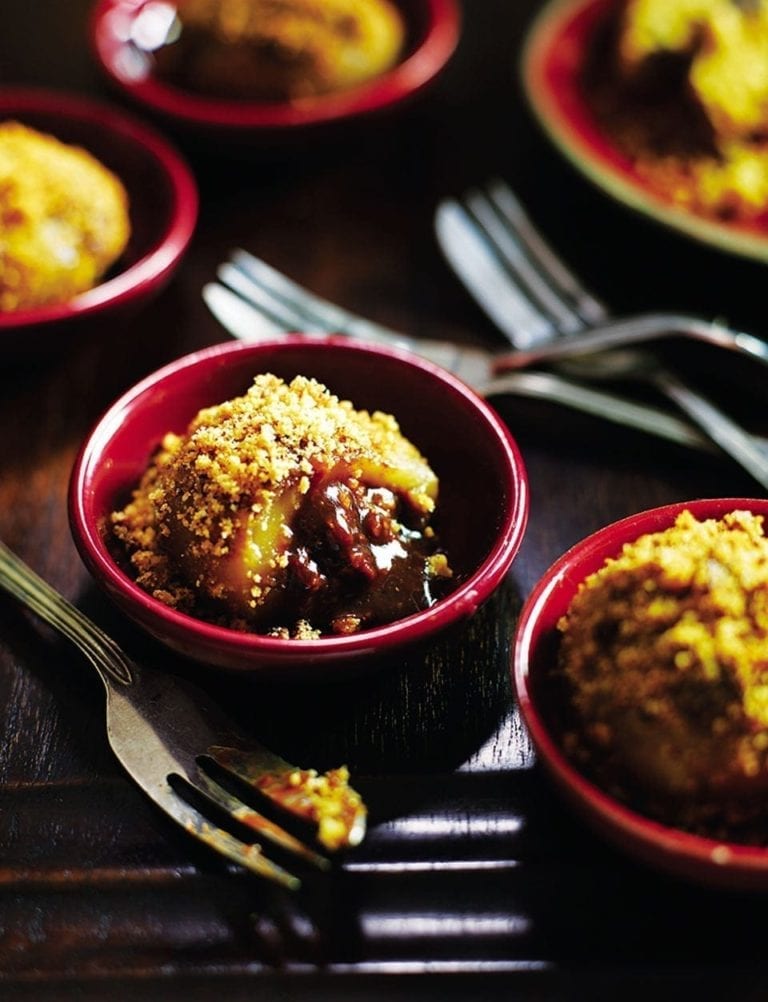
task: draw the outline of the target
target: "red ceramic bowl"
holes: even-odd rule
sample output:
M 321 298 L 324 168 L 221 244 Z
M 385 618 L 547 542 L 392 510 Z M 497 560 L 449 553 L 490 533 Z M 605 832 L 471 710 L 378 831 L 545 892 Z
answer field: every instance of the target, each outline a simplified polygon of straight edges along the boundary
M 119 312 L 139 308 L 162 288 L 176 269 L 191 239 L 197 221 L 198 197 L 196 184 L 184 161 L 159 133 L 113 107 L 78 96 L 37 90 L 7 88 L 0 90 L 0 120 L 14 119 L 88 150 L 121 179 L 127 189 L 132 233 L 127 249 L 99 285 L 68 302 L 22 311 L 0 313 L 0 357 L 55 349 L 68 341 L 69 335 L 88 325 L 104 322 Z
M 522 541 L 528 513 L 527 477 L 517 446 L 503 422 L 485 402 L 447 372 L 399 351 L 363 345 L 342 337 L 288 336 L 252 344 L 229 342 L 188 355 L 150 375 L 113 404 L 84 443 L 73 470 L 70 489 L 70 519 L 75 541 L 90 571 L 128 615 L 157 638 L 184 655 L 211 665 L 246 671 L 263 671 L 333 673 L 425 639 L 470 616 L 501 582 Z M 284 640 L 221 628 L 174 611 L 139 588 L 114 560 L 105 538 L 105 522 L 110 512 L 124 503 L 165 432 L 182 431 L 200 408 L 242 394 L 259 372 L 272 372 L 287 379 L 299 374 L 314 377 L 357 407 L 383 410 L 397 416 L 403 431 L 425 454 L 441 480 L 437 528 L 456 575 L 457 588 L 429 609 L 387 625 L 362 631 L 355 635 L 326 637 L 311 641 Z
M 580 77 L 589 47 L 606 18 L 616 6 L 617 0 L 548 0 L 534 19 L 523 49 L 522 60 L 522 81 L 529 103 L 540 124 L 559 151 L 587 178 L 605 192 L 629 208 L 694 240 L 730 253 L 762 260 L 768 259 L 768 211 L 755 223 L 741 223 L 704 218 L 687 210 L 676 202 L 673 191 L 666 195 L 650 187 L 632 163 L 601 128 L 583 92 Z
M 255 133 L 261 131 L 291 133 L 306 127 L 338 122 L 390 108 L 415 95 L 432 82 L 448 61 L 457 45 L 460 32 L 460 15 L 457 0 L 394 0 L 403 14 L 407 29 L 407 43 L 403 57 L 392 69 L 368 83 L 350 90 L 295 102 L 234 101 L 209 98 L 170 85 L 154 75 L 152 58 L 131 40 L 136 19 L 153 6 L 167 10 L 170 4 L 162 0 L 99 0 L 93 10 L 90 29 L 91 45 L 97 61 L 112 83 L 133 99 L 180 124 L 205 131 Z
M 551 704 L 549 680 L 558 645 L 557 621 L 566 611 L 581 581 L 604 564 L 606 558 L 618 555 L 623 544 L 644 534 L 669 528 L 682 510 L 687 508 L 699 518 L 719 517 L 734 509 L 746 509 L 768 517 L 768 499 L 718 498 L 676 503 L 636 514 L 603 528 L 575 545 L 554 563 L 539 582 L 525 604 L 518 623 L 512 658 L 513 679 L 522 715 L 540 759 L 564 797 L 589 824 L 619 848 L 645 862 L 679 876 L 714 885 L 768 890 L 768 848 L 758 848 L 704 838 L 652 821 L 616 801 L 580 774 L 564 754 L 559 742 L 557 715 Z

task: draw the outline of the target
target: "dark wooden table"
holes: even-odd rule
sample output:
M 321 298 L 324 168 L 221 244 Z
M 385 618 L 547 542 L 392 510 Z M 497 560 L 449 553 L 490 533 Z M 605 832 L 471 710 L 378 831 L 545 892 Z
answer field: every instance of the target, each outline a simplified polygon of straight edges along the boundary
M 291 898 L 231 870 L 191 842 L 134 789 L 107 748 L 100 686 L 80 657 L 4 598 L 0 608 L 0 998 L 172 999 L 585 998 L 697 997 L 758 1000 L 768 996 L 763 897 L 706 890 L 645 869 L 604 845 L 569 814 L 536 765 L 516 715 L 508 675 L 508 647 L 519 605 L 546 567 L 571 544 L 605 523 L 645 507 L 698 496 L 751 495 L 759 488 L 728 459 L 700 455 L 548 405 L 509 399 L 498 403 L 525 455 L 533 498 L 529 529 L 506 585 L 460 639 L 363 681 L 291 692 L 213 676 L 176 662 L 132 627 L 95 588 L 76 555 L 68 529 L 65 492 L 75 451 L 100 410 L 139 377 L 175 356 L 226 337 L 200 300 L 200 289 L 232 245 L 244 245 L 332 300 L 409 333 L 487 344 L 503 343 L 445 265 L 431 231 L 437 199 L 496 173 L 511 181 L 549 237 L 615 311 L 670 307 L 726 317 L 757 334 L 766 334 L 765 267 L 693 245 L 610 202 L 564 164 L 536 129 L 519 91 L 516 64 L 521 38 L 538 4 L 533 0 L 467 0 L 461 48 L 438 84 L 418 102 L 392 116 L 281 152 L 232 155 L 177 137 L 201 185 L 201 218 L 190 252 L 173 283 L 137 320 L 108 328 L 55 361 L 39 358 L 21 367 L 0 362 L 0 538 L 141 658 L 199 675 L 223 702 L 246 707 L 253 732 L 298 762 L 324 768 L 347 761 L 371 807 L 370 837 L 343 869 Z M 90 59 L 85 39 L 89 0 L 5 0 L 0 38 L 0 80 L 89 92 L 113 101 Z M 765 385 L 753 374 L 692 349 L 699 380 L 756 429 L 764 416 Z

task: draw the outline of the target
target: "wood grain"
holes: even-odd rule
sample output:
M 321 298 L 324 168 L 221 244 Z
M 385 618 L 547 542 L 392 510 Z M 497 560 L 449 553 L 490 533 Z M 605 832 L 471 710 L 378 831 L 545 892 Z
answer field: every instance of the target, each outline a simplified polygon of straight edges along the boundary
M 645 998 L 695 989 L 701 998 L 764 998 L 767 985 L 761 899 L 685 886 L 623 859 L 586 830 L 555 797 L 535 763 L 511 693 L 507 663 L 517 610 L 543 570 L 570 545 L 599 526 L 637 510 L 683 497 L 753 494 L 753 483 L 726 459 L 695 455 L 548 405 L 506 399 L 497 405 L 521 445 L 530 476 L 532 511 L 525 542 L 505 585 L 467 628 L 371 678 L 296 691 L 218 676 L 176 661 L 131 626 L 94 587 L 75 553 L 66 521 L 66 481 L 79 444 L 104 407 L 133 382 L 168 359 L 225 337 L 200 300 L 200 290 L 232 245 L 244 245 L 328 298 L 409 333 L 488 344 L 502 341 L 449 272 L 432 236 L 431 217 L 438 198 L 497 173 L 514 185 L 551 238 L 615 311 L 655 307 L 723 314 L 758 334 L 766 332 L 763 270 L 684 242 L 612 205 L 557 158 L 528 116 L 515 78 L 515 53 L 537 4 L 534 0 L 470 0 L 458 55 L 433 91 L 397 114 L 270 157 L 227 153 L 175 136 L 199 179 L 202 203 L 199 229 L 178 277 L 141 316 L 67 344 L 63 357 L 0 365 L 0 538 L 139 657 L 193 675 L 260 737 L 298 762 L 323 768 L 347 761 L 371 807 L 371 837 L 334 873 L 292 899 L 241 875 L 190 842 L 133 789 L 106 746 L 101 688 L 77 654 L 3 598 L 0 610 L 0 997 L 37 999 L 208 998 L 352 999 L 403 998 Z M 4 80 L 87 91 L 112 101 L 91 62 L 85 43 L 88 1 L 4 0 L 0 59 Z M 701 356 L 698 371 L 764 431 L 765 380 L 747 380 Z

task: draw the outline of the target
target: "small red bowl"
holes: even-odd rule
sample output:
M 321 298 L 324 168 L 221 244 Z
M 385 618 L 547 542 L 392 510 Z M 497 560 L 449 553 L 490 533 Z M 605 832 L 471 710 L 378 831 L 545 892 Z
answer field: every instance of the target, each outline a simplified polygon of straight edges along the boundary
M 403 56 L 393 68 L 367 83 L 352 89 L 294 102 L 214 99 L 173 86 L 154 75 L 152 55 L 142 51 L 132 40 L 132 30 L 137 18 L 153 4 L 166 10 L 175 5 L 164 0 L 99 0 L 93 10 L 90 26 L 90 41 L 96 60 L 111 82 L 134 100 L 178 123 L 196 130 L 252 134 L 261 131 L 292 133 L 307 127 L 335 123 L 390 108 L 417 94 L 433 81 L 449 60 L 457 45 L 460 33 L 460 12 L 456 0 L 395 0 L 404 18 L 408 39 Z
M 101 323 L 120 312 L 138 309 L 162 289 L 177 267 L 194 233 L 199 208 L 196 182 L 182 158 L 156 131 L 109 105 L 74 95 L 31 89 L 3 88 L 0 92 L 0 120 L 13 119 L 54 136 L 64 142 L 85 148 L 119 177 L 127 189 L 132 232 L 127 249 L 99 285 L 64 303 L 20 311 L 0 312 L 0 355 L 4 358 L 60 348 L 71 334 L 97 322 Z
M 123 610 L 146 630 L 179 653 L 210 665 L 245 671 L 275 671 L 290 677 L 300 671 L 330 675 L 425 639 L 473 614 L 500 584 L 521 543 L 528 515 L 527 475 L 515 441 L 496 413 L 463 383 L 441 369 L 399 351 L 364 345 L 342 337 L 289 335 L 257 343 L 228 342 L 185 356 L 147 377 L 113 404 L 86 439 L 73 469 L 69 493 L 70 519 L 75 542 L 89 570 Z M 288 380 L 298 374 L 316 378 L 340 397 L 350 399 L 356 407 L 389 412 L 397 417 L 405 434 L 422 450 L 440 479 L 437 528 L 457 581 L 456 589 L 428 609 L 392 623 L 347 636 L 331 636 L 309 641 L 280 639 L 218 627 L 171 609 L 139 588 L 115 560 L 106 539 L 108 514 L 125 502 L 165 433 L 183 431 L 199 409 L 242 394 L 259 372 L 271 372 Z
M 539 757 L 561 793 L 582 818 L 613 844 L 642 861 L 685 878 L 717 886 L 768 890 L 768 849 L 705 838 L 650 820 L 609 796 L 580 773 L 564 754 L 559 740 L 557 714 L 551 707 L 550 673 L 557 656 L 558 639 L 557 622 L 566 611 L 582 580 L 602 566 L 606 558 L 617 556 L 623 545 L 646 533 L 660 531 L 670 527 L 679 513 L 687 508 L 698 518 L 718 518 L 735 509 L 748 510 L 768 518 L 768 499 L 722 498 L 680 502 L 635 514 L 602 529 L 573 546 L 550 567 L 526 601 L 518 623 L 512 657 L 512 675 L 521 713 Z

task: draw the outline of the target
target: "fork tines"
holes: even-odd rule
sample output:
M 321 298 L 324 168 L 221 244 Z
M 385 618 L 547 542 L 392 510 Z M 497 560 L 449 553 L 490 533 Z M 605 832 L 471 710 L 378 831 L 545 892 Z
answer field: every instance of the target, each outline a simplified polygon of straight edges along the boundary
M 169 789 L 181 802 L 172 813 L 189 833 L 238 864 L 285 887 L 296 890 L 301 884 L 300 878 L 266 856 L 259 841 L 265 840 L 304 863 L 321 870 L 329 870 L 331 863 L 328 857 L 316 851 L 256 807 L 271 803 L 285 816 L 289 815 L 315 827 L 317 840 L 330 851 L 359 844 L 365 833 L 366 810 L 360 795 L 347 785 L 348 772 L 343 768 L 319 775 L 313 770 L 297 769 L 266 750 L 256 752 L 212 745 L 196 762 L 197 770 L 195 778 L 174 774 L 169 777 Z M 220 823 L 213 822 L 210 817 L 212 807 L 219 813 Z

